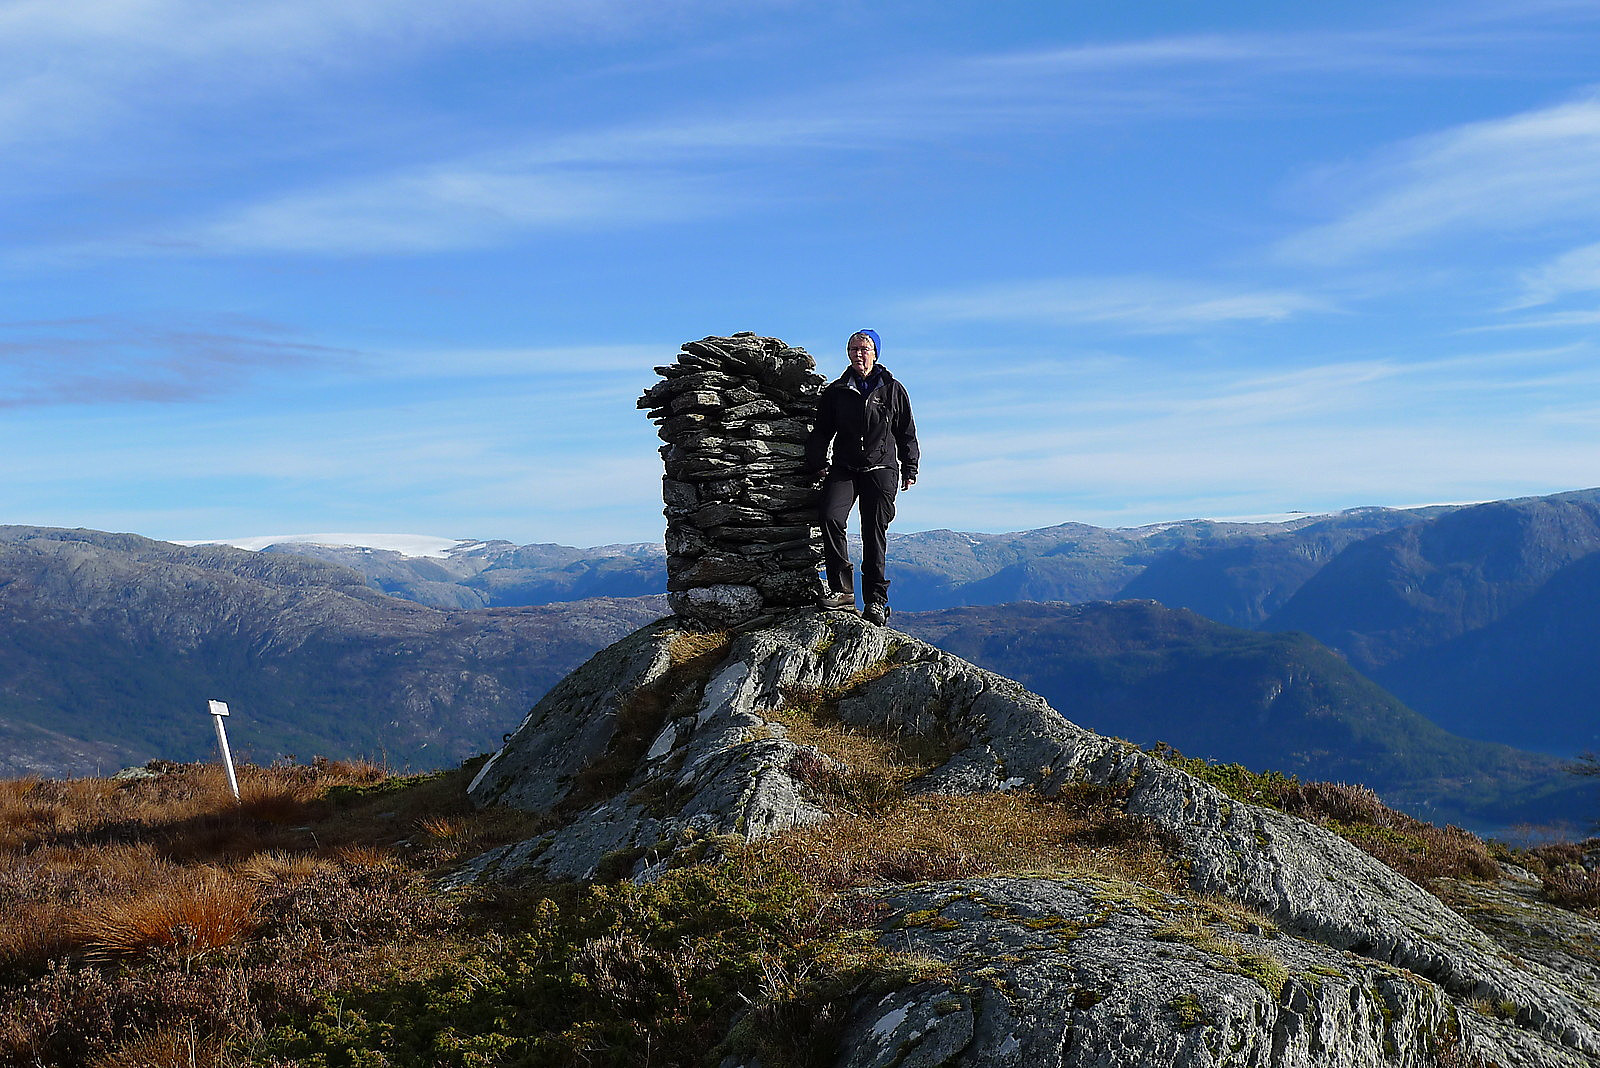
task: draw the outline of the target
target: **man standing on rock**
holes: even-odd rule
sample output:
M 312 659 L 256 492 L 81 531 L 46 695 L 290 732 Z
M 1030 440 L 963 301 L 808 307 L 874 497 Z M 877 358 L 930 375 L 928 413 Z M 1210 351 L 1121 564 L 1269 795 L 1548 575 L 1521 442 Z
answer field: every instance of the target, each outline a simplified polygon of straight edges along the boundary
M 816 423 L 806 446 L 806 470 L 823 478 L 819 511 L 829 592 L 820 602 L 823 608 L 854 610 L 854 571 L 848 552 L 846 529 L 850 509 L 859 499 L 863 557 L 863 619 L 880 626 L 889 618 L 885 569 L 886 532 L 894 516 L 897 490 L 908 490 L 916 481 L 921 456 L 907 390 L 878 361 L 882 349 L 878 333 L 864 329 L 851 335 L 847 344 L 849 368 L 821 393 Z

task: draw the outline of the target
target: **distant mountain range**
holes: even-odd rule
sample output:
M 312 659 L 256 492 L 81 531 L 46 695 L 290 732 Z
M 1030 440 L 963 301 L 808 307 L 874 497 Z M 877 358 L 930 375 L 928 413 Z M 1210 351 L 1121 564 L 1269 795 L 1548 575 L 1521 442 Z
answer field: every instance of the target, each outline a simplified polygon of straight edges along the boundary
M 1563 760 L 1448 734 L 1357 671 L 1317 640 L 1301 633 L 1269 634 L 1230 627 L 1150 600 L 1070 605 L 1059 602 L 959 608 L 895 615 L 895 627 L 1023 684 L 1079 725 L 1146 746 L 1163 741 L 1191 755 L 1294 774 L 1308 780 L 1364 783 L 1391 804 L 1429 820 L 1494 831 L 1513 823 L 1548 823 L 1572 818 L 1589 808 L 1588 787 L 1566 772 Z
M 1071 523 L 1038 530 L 999 534 L 936 531 L 889 534 L 894 604 L 904 610 L 1031 601 L 1080 601 L 1143 597 L 1194 597 L 1194 609 L 1222 622 L 1248 626 L 1259 623 L 1343 547 L 1374 535 L 1421 522 L 1445 509 L 1358 508 L 1335 515 L 1256 523 L 1193 520 L 1126 529 L 1109 529 Z M 463 541 L 423 557 L 376 546 L 244 539 L 261 551 L 314 557 L 354 568 L 367 576 L 374 589 L 436 607 L 453 608 L 542 604 L 600 596 L 640 596 L 665 588 L 665 552 L 660 544 L 609 545 L 586 549 L 549 544 L 518 546 L 506 541 Z
M 637 597 L 663 593 L 666 587 L 665 552 L 661 545 L 637 544 L 603 546 L 583 549 L 551 544 L 518 546 L 503 540 L 481 541 L 462 540 L 456 547 L 425 556 L 408 555 L 392 549 L 295 541 L 270 543 L 261 552 L 310 557 L 350 567 L 364 575 L 372 587 L 396 597 L 439 608 L 451 609 L 540 605 L 602 597 Z
M 1092 729 L 1145 743 L 1160 740 L 1197 755 L 1313 777 L 1365 781 L 1402 808 L 1477 825 L 1593 816 L 1559 760 L 1600 745 L 1594 710 L 1600 699 L 1600 490 L 1479 505 L 1401 510 L 1372 508 L 1272 523 L 1181 522 L 1122 531 L 1071 524 L 1015 534 L 911 533 L 891 539 L 894 601 L 905 629 L 1028 685 Z M 664 565 L 659 545 L 590 548 L 437 540 L 423 557 L 380 547 L 277 543 L 254 552 L 223 546 L 178 546 L 124 534 L 0 526 L 0 774 L 80 774 L 159 756 L 184 760 L 210 751 L 205 699 L 227 699 L 241 715 L 230 724 L 247 756 L 385 754 L 397 766 L 439 766 L 494 746 L 548 687 L 599 648 L 665 612 Z
M 370 589 L 361 573 L 322 560 L 214 546 L 184 547 L 124 534 L 0 526 L 0 771 L 0 775 L 92 773 L 158 757 L 183 760 L 207 755 L 214 743 L 205 702 L 212 697 L 230 702 L 232 743 L 246 758 L 370 755 L 400 767 L 437 767 L 493 747 L 546 689 L 598 649 L 665 613 L 665 598 L 587 600 L 550 606 L 451 612 L 392 598 Z
M 1409 509 L 1359 508 L 1332 515 L 1259 523 L 1189 520 L 1127 530 L 1073 524 L 1003 535 L 934 531 L 890 535 L 891 597 L 899 611 L 1034 602 L 1148 599 L 1235 626 L 1275 632 L 1298 630 L 1315 636 L 1415 709 L 1454 733 L 1569 757 L 1600 745 L 1600 624 L 1584 591 L 1600 581 L 1600 563 L 1585 563 L 1600 550 L 1600 489 L 1483 504 Z M 545 603 L 588 596 L 625 596 L 661 590 L 665 566 L 659 545 L 608 546 L 593 550 L 470 542 L 443 561 L 344 547 L 281 545 L 268 550 L 312 555 L 356 568 L 387 593 L 436 605 Z
M 1567 755 L 1600 747 L 1600 627 L 1594 594 L 1600 581 L 1600 489 L 1506 501 L 1458 509 L 1351 545 L 1305 582 L 1263 625 L 1272 630 L 1303 629 L 1344 654 L 1354 665 L 1448 730 Z

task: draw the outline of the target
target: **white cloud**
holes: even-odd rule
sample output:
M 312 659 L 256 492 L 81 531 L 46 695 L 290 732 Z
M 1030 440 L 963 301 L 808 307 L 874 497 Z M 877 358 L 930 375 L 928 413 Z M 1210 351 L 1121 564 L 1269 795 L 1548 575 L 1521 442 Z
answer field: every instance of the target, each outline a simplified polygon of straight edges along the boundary
M 898 311 L 906 315 L 945 321 L 1037 322 L 1057 324 L 1108 324 L 1139 333 L 1168 333 L 1231 322 L 1275 322 L 1303 313 L 1331 311 L 1331 306 L 1320 298 L 1288 290 L 1231 290 L 1219 286 L 1140 276 L 1111 278 L 1060 278 L 991 285 L 930 295 L 904 303 Z
M 1523 294 L 1512 308 L 1526 308 L 1549 303 L 1570 294 L 1600 291 L 1600 242 L 1571 250 L 1539 268 L 1523 272 Z
M 510 233 L 581 226 L 607 226 L 680 219 L 727 206 L 727 198 L 704 195 L 682 176 L 655 174 L 591 173 L 513 173 L 482 170 L 443 168 L 289 196 L 254 205 L 177 235 L 175 244 L 215 252 L 401 253 L 477 247 L 497 242 Z
M 435 350 L 386 353 L 380 362 L 363 370 L 362 379 L 398 377 L 412 378 L 491 379 L 526 377 L 547 381 L 565 375 L 586 380 L 623 381 L 637 392 L 650 382 L 652 367 L 673 361 L 680 345 L 663 341 L 653 343 Z
M 329 76 L 392 64 L 468 41 L 544 39 L 566 35 L 605 36 L 634 33 L 689 14 L 734 8 L 728 0 L 657 0 L 645 5 L 616 0 L 455 0 L 447 5 L 423 0 L 256 0 L 241 4 L 213 3 L 206 0 L 9 0 L 0 3 L 0 144 L 89 133 L 120 119 L 144 121 L 146 109 L 184 110 L 260 93 L 282 96 L 311 91 Z
M 1194 36 L 961 58 L 903 73 L 792 92 L 715 110 L 537 137 L 499 130 L 494 153 L 462 153 L 444 162 L 381 169 L 333 183 L 306 182 L 160 233 L 134 234 L 69 253 L 221 252 L 402 253 L 481 247 L 552 228 L 628 225 L 736 212 L 792 196 L 812 195 L 804 185 L 786 190 L 774 154 L 793 160 L 797 155 L 947 144 L 951 138 L 1161 120 L 1205 114 L 1280 108 L 1309 75 L 1380 68 L 1411 72 L 1485 47 L 1485 38 L 1395 33 L 1342 36 L 1288 35 Z M 228 56 L 260 39 L 273 41 L 238 62 L 289 63 L 317 70 L 354 51 L 363 55 L 448 43 L 474 32 L 528 33 L 530 25 L 622 17 L 623 4 L 601 4 L 599 17 L 579 3 L 547 3 L 530 8 L 484 0 L 469 3 L 459 21 L 415 0 L 394 6 L 365 2 L 320 20 L 305 0 L 280 0 L 255 16 L 203 17 L 187 56 L 231 73 Z M 1294 295 L 1265 293 L 1190 311 L 1202 321 L 1277 317 Z M 171 2 L 157 6 L 170 18 L 188 5 Z M 760 161 L 762 181 L 751 183 L 750 162 Z
M 1409 143 L 1387 159 L 1337 174 L 1337 182 L 1370 191 L 1339 219 L 1297 234 L 1280 245 L 1281 254 L 1299 261 L 1334 262 L 1466 233 L 1504 233 L 1573 222 L 1592 225 L 1600 221 L 1600 97 L 1590 96 L 1559 105 L 1506 118 L 1468 124 Z
M 1008 463 L 1023 473 L 1054 465 L 1059 457 L 1139 450 L 1145 453 L 1169 450 L 1174 464 L 1193 461 L 1212 468 L 1219 485 L 1238 477 L 1209 454 L 1215 442 L 1263 453 L 1249 463 L 1275 463 L 1276 442 L 1345 437 L 1356 439 L 1402 424 L 1422 437 L 1430 433 L 1513 435 L 1534 417 L 1565 410 L 1600 387 L 1592 346 L 1573 345 L 1541 349 L 1511 349 L 1421 360 L 1382 358 L 1325 363 L 1265 374 L 1255 370 L 1169 365 L 1147 360 L 1106 367 L 1102 375 L 1037 373 L 1026 392 L 983 392 L 989 377 L 980 369 L 945 374 L 939 393 L 915 388 L 927 455 L 966 458 L 966 463 Z
M 1600 423 L 1591 412 L 1600 378 L 1592 345 L 1494 351 L 1417 361 L 1396 358 L 1333 362 L 1271 374 L 1164 366 L 1143 360 L 1093 379 L 1075 378 L 1070 390 L 1047 378 L 997 411 L 969 411 L 962 400 L 923 405 L 924 470 L 918 490 L 901 501 L 904 526 L 959 526 L 951 516 L 981 515 L 981 529 L 1024 528 L 1071 520 L 1111 525 L 1179 518 L 1451 499 L 1488 499 L 1593 484 L 1592 454 L 1600 444 Z M 976 379 L 947 383 L 949 393 L 963 397 Z M 1006 433 L 995 434 L 998 416 L 1005 418 Z

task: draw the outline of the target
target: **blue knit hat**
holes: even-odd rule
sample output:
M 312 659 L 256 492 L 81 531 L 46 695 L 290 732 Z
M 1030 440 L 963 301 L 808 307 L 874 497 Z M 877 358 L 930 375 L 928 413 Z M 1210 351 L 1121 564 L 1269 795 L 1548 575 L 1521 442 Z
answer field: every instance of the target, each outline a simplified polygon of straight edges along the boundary
M 875 359 L 881 359 L 882 351 L 881 341 L 877 332 L 869 329 L 862 329 L 854 332 L 851 337 L 859 335 L 870 338 L 873 342 L 875 354 Z

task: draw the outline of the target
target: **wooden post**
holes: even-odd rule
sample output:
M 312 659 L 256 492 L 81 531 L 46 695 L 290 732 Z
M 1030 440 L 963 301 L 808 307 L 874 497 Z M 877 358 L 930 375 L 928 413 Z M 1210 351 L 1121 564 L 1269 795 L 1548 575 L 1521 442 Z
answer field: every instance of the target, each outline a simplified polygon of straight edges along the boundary
M 236 802 L 240 800 L 240 793 L 223 720 L 230 714 L 226 703 L 218 700 L 209 700 L 209 709 L 214 721 L 220 753 L 227 775 L 229 784 Z

